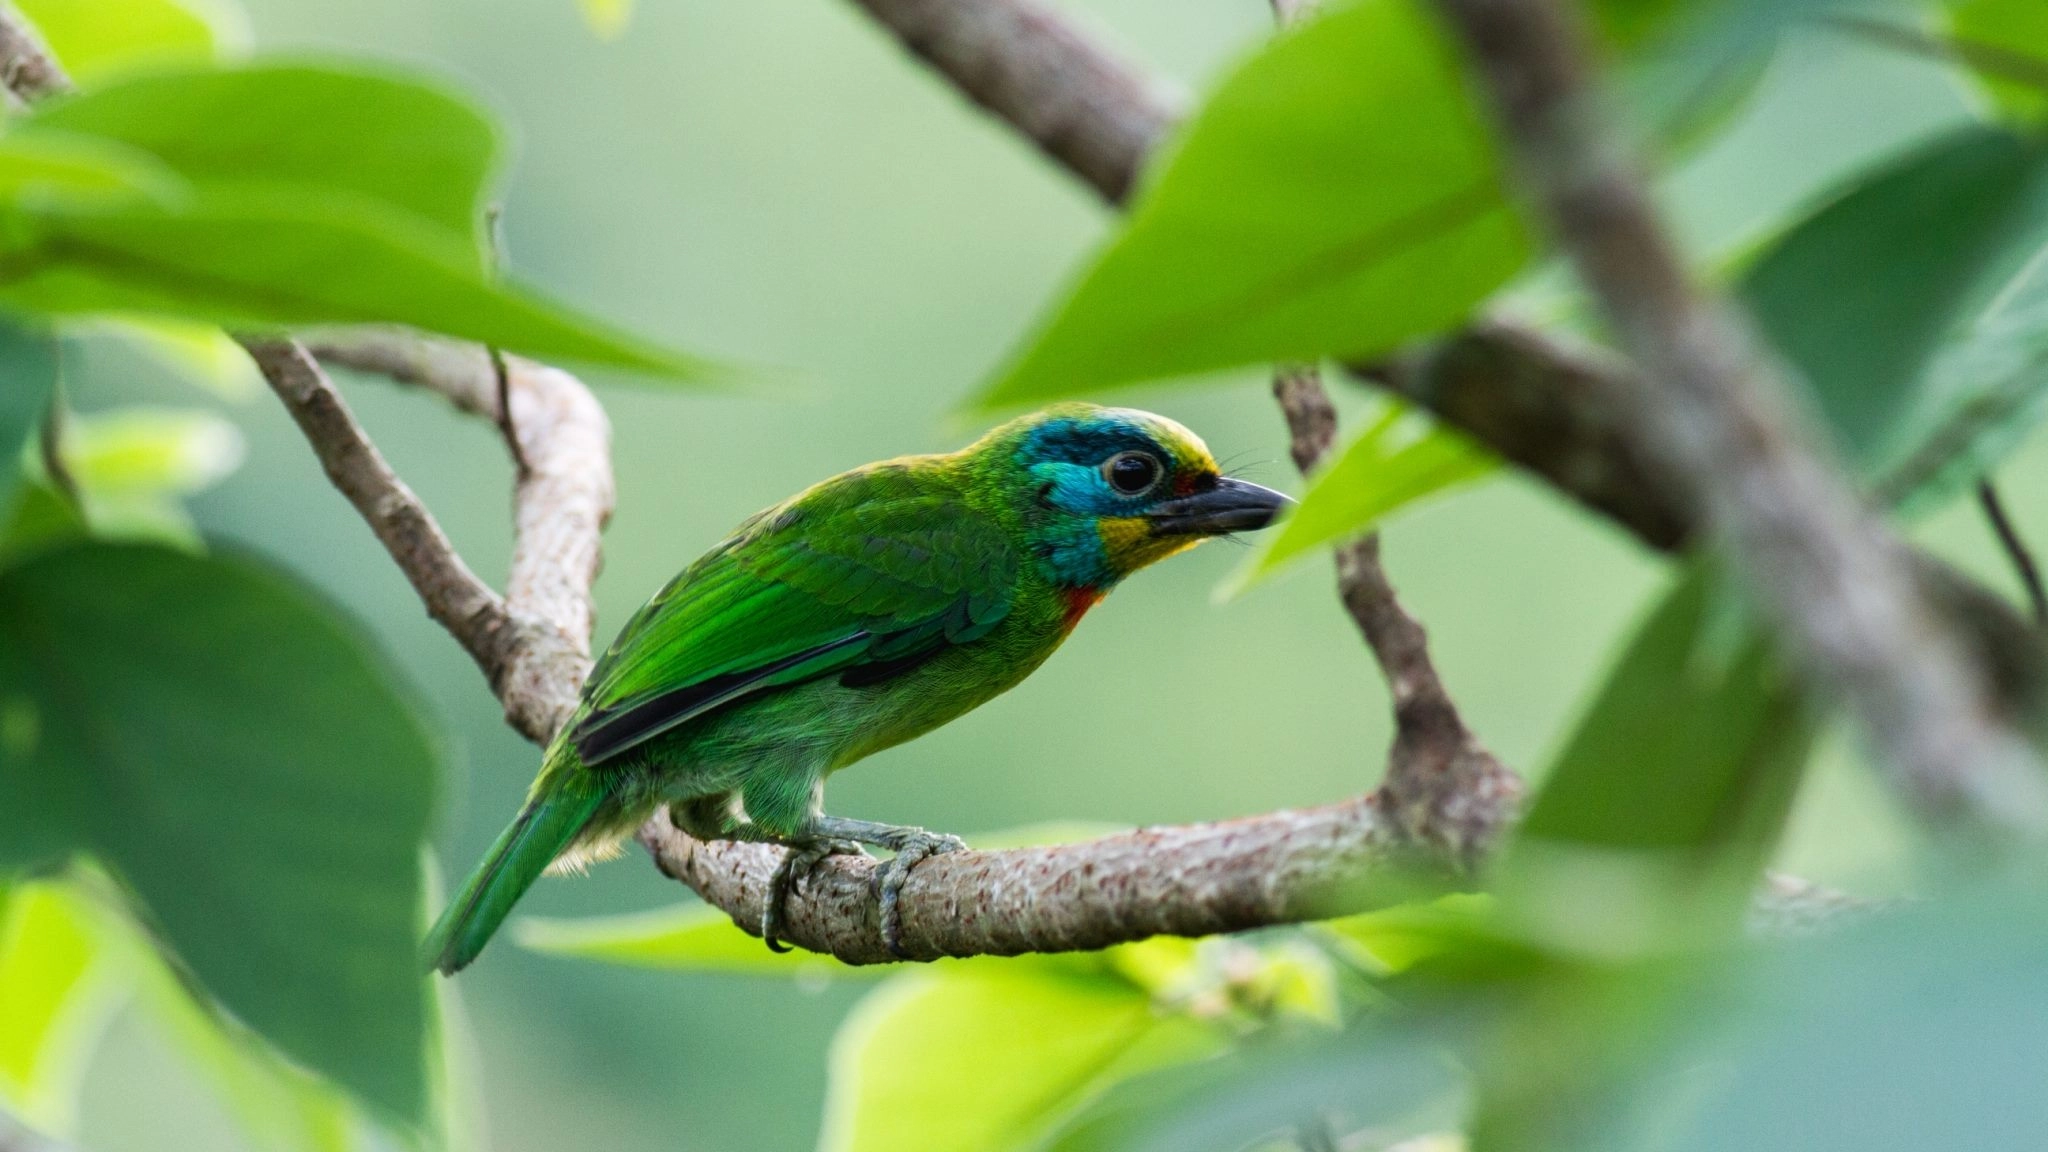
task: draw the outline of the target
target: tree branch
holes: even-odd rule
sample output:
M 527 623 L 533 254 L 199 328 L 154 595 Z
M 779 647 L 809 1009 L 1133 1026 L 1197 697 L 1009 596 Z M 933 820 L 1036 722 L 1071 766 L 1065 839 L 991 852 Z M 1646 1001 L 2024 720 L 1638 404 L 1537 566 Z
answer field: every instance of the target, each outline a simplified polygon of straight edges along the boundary
M 508 355 L 504 384 L 523 468 L 518 470 L 514 495 L 515 542 L 504 612 L 504 641 L 449 628 L 485 669 L 513 727 L 538 744 L 547 743 L 576 707 L 581 685 L 590 668 L 590 638 L 594 624 L 593 584 L 601 565 L 601 535 L 614 503 L 609 421 L 597 399 L 570 373 Z M 397 329 L 367 329 L 326 333 L 309 338 L 311 353 L 323 362 L 382 375 L 442 394 L 459 408 L 504 427 L 497 370 L 487 349 Z M 400 549 L 387 544 L 403 567 Z
M 1661 224 L 1634 162 L 1604 120 L 1591 80 L 1587 38 L 1565 6 L 1555 0 L 1438 0 L 1438 6 L 1464 41 L 1489 94 L 1524 185 L 1643 374 L 1656 384 L 1627 395 L 1619 412 L 1633 439 L 1671 464 L 1670 474 L 1695 500 L 1763 608 L 1817 677 L 1849 703 L 1908 798 L 1931 817 L 2033 838 L 2048 836 L 2048 780 L 2026 742 L 1999 721 L 1990 681 L 1917 585 L 1908 552 L 1840 480 L 1795 412 L 1763 351 L 1733 312 L 1696 289 Z

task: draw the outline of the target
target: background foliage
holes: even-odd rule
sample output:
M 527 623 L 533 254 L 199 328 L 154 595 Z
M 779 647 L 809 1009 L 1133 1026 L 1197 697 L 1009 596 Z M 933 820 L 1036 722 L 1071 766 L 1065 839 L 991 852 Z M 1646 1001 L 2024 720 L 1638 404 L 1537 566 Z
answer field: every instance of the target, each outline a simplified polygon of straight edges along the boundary
M 1994 893 L 1772 957 L 1674 967 L 1670 941 L 1721 947 L 1763 856 L 1815 879 L 1882 896 L 1921 878 L 1918 845 L 1838 733 L 1826 729 L 1790 817 L 1783 812 L 1817 720 L 1787 694 L 1771 653 L 1705 567 L 1683 575 L 1473 450 L 1357 393 L 1342 397 L 1356 439 L 1297 522 L 1250 557 L 1217 546 L 1135 581 L 1027 688 L 833 783 L 839 811 L 968 832 L 1060 819 L 1165 823 L 1337 799 L 1371 783 L 1388 736 L 1378 679 L 1335 602 L 1317 545 L 1439 484 L 1464 485 L 1391 529 L 1389 559 L 1475 729 L 1546 791 L 1499 894 L 1236 941 L 1149 941 L 1096 956 L 965 962 L 888 976 L 768 955 L 698 909 L 529 926 L 450 990 L 381 966 L 420 909 L 407 854 L 432 819 L 458 868 L 495 834 L 534 763 L 485 692 L 214 329 L 159 320 L 8 329 L 0 441 L 21 448 L 60 370 L 76 512 L 23 470 L 0 589 L 0 851 L 14 865 L 86 848 L 98 866 L 0 887 L 0 1100 L 89 1148 L 341 1149 L 418 1140 L 457 1147 L 808 1148 L 881 1149 L 913 1129 L 943 1148 L 1185 1146 L 1190 1132 L 1261 1137 L 1336 1099 L 1332 1130 L 1431 1131 L 1472 1105 L 1485 1139 L 1621 1147 L 1712 1093 L 1725 1103 L 1687 1146 L 1814 1147 L 1727 1117 L 1796 1117 L 1856 1148 L 2023 1144 L 2039 1118 L 1955 1077 L 1959 1027 L 2026 1062 L 2038 1001 L 2035 895 Z M 1076 4 L 1140 57 L 1216 96 L 1122 221 L 960 101 L 844 5 L 292 0 L 128 0 L 115 38 L 95 0 L 23 0 L 93 94 L 0 136 L 1 254 L 28 267 L 0 296 L 50 313 L 115 307 L 242 324 L 395 318 L 551 355 L 705 381 L 727 357 L 799 378 L 798 394 L 678 394 L 641 373 L 594 368 L 619 432 L 620 513 L 608 540 L 601 632 L 741 516 L 841 467 L 961 440 L 959 408 L 1199 371 L 1211 386 L 1133 395 L 1187 422 L 1254 478 L 1284 484 L 1283 438 L 1258 361 L 1377 350 L 1449 322 L 1508 280 L 1510 308 L 1584 324 L 1568 283 L 1524 267 L 1529 242 L 1501 205 L 1487 141 L 1430 26 L 1405 3 L 1369 0 L 1282 40 L 1251 0 L 1102 0 Z M 2009 587 L 1981 525 L 1947 498 L 1999 461 L 2025 527 L 2048 534 L 2048 450 L 2028 434 L 2041 391 L 2043 195 L 2037 90 L 2008 76 L 1981 88 L 1927 55 L 1841 31 L 1796 30 L 1766 65 L 1759 47 L 1784 18 L 1847 5 L 1725 2 L 1691 25 L 1670 5 L 1615 2 L 1598 7 L 1690 250 L 1733 283 L 1807 380 L 1862 474 L 1944 554 Z M 480 572 L 505 566 L 504 459 L 493 432 L 421 398 L 362 381 L 349 399 Z M 97 825 L 91 798 L 30 793 L 19 765 L 70 765 L 98 791 L 122 787 L 120 748 L 179 749 L 165 770 L 217 793 L 163 820 L 215 843 L 153 860 L 164 839 Z M 557 917 L 672 906 L 678 890 L 631 861 L 536 891 L 528 910 Z M 1959 33 L 2048 55 L 2029 0 L 1957 3 Z M 1941 1108 L 1830 1112 L 1807 1103 L 1828 1086 L 1882 1098 L 1888 1081 L 1950 1088 Z M 201 648 L 236 692 L 193 700 L 152 659 L 187 670 Z M 1587 849 L 1677 849 L 1667 871 L 1588 868 Z M 1755 1056 L 1705 1090 L 1686 1070 L 1743 1042 Z M 1341 140 L 1370 144 L 1345 170 L 1290 178 Z M 1211 591 L 1295 559 L 1297 569 L 1213 607 Z M 267 925 L 265 961 L 205 916 Z M 1642 793 L 1641 752 L 1653 738 L 1673 789 Z M 188 589 L 248 586 L 242 619 Z M 217 895 L 178 864 L 233 860 Z M 217 820 L 259 786 L 270 821 Z M 61 646 L 35 642 L 70 602 L 79 621 Z M 255 50 L 290 64 L 192 74 Z M 246 706 L 293 718 L 267 727 L 207 709 Z M 326 130 L 280 150 L 267 133 L 313 121 Z M 502 254 L 480 225 L 489 202 L 504 205 Z M 219 747 L 195 740 L 196 715 L 226 726 Z M 316 683 L 335 708 L 291 713 Z M 1647 1061 L 1640 1021 L 1670 1026 Z M 1393 986 L 1411 1015 L 1375 1012 Z

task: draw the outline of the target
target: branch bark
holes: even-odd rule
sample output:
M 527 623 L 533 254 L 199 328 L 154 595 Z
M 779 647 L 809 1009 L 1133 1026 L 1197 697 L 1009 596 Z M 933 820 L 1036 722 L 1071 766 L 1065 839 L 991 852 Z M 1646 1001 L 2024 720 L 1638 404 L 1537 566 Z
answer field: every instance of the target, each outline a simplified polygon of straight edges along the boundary
M 508 723 L 535 743 L 546 744 L 576 707 L 582 681 L 590 670 L 590 640 L 595 620 L 592 586 L 601 566 L 601 534 L 612 512 L 615 490 L 610 461 L 610 424 L 601 405 L 582 383 L 564 371 L 517 357 L 504 356 L 511 419 L 502 412 L 497 370 L 486 348 L 396 329 L 364 329 L 310 336 L 310 358 L 437 391 L 459 408 L 513 431 L 524 467 L 516 471 L 514 548 L 507 594 L 491 627 L 466 630 L 441 620 L 480 664 L 503 704 Z M 428 535 L 421 529 L 385 546 L 408 573 L 407 542 Z M 307 431 L 318 451 L 349 434 Z M 431 566 L 420 570 L 429 579 L 442 570 Z

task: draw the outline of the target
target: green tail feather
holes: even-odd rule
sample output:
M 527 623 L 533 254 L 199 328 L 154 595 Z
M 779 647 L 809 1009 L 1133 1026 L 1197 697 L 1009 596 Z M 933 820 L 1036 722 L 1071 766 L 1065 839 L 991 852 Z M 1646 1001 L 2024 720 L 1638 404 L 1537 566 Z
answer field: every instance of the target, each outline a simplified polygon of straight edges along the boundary
M 600 806 L 605 791 L 591 782 L 572 779 L 545 788 L 530 798 L 516 819 L 496 840 L 486 860 L 470 874 L 426 937 L 422 954 L 428 968 L 451 976 L 474 960 L 503 922 L 514 905 L 557 856 L 574 842 Z

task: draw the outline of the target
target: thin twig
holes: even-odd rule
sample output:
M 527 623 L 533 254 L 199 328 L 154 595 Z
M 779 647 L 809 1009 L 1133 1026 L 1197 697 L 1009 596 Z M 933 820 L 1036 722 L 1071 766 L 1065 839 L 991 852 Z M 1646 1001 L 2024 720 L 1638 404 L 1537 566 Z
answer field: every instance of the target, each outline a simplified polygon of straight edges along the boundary
M 1999 720 L 1990 682 L 1916 585 L 1906 549 L 1867 511 L 1816 448 L 1761 348 L 1731 311 L 1696 288 L 1655 212 L 1635 161 L 1602 115 L 1591 79 L 1588 41 L 1573 12 L 1554 0 L 1437 0 L 1470 54 L 1526 188 L 1633 359 L 1656 384 L 1633 397 L 1625 412 L 1634 436 L 1671 460 L 1673 476 L 1692 491 L 1752 592 L 1814 674 L 1851 704 L 1904 794 L 1929 817 L 2037 839 L 2048 836 L 2048 781 L 2028 744 Z
M 1979 502 L 1999 542 L 2013 564 L 2026 592 L 2035 624 L 2048 628 L 2048 589 L 2044 589 L 2041 573 L 2034 556 L 2006 511 L 2002 499 L 1993 482 L 1987 478 L 1978 481 L 1977 492 Z

